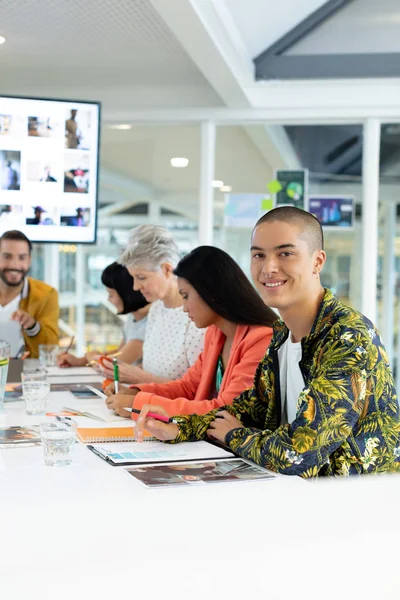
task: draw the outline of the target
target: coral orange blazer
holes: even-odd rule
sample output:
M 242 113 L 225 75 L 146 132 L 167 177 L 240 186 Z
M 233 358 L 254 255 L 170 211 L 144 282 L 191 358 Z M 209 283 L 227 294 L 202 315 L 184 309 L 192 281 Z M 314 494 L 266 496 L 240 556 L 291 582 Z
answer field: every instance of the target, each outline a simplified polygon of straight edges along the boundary
M 204 414 L 216 408 L 231 404 L 235 398 L 252 385 L 256 369 L 259 363 L 264 356 L 272 336 L 272 329 L 264 326 L 252 326 L 238 325 L 235 334 L 229 358 L 218 395 L 215 396 L 215 386 L 217 363 L 226 338 L 222 331 L 213 325 L 206 332 L 204 349 L 197 360 L 181 379 L 159 384 L 136 384 L 129 387 L 142 390 L 134 397 L 133 407 L 140 410 L 144 404 L 150 404 L 163 406 L 170 416 L 181 414 Z

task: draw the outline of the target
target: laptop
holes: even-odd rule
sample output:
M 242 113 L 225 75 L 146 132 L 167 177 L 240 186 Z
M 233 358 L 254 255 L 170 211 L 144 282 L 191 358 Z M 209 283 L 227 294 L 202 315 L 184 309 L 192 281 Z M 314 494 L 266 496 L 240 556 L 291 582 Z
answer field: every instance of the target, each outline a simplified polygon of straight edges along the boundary
M 21 327 L 19 323 L 15 321 L 5 321 L 0 323 L 0 340 L 3 340 L 9 343 L 11 347 L 10 356 L 13 358 L 17 357 L 20 354 L 21 350 L 24 351 L 24 348 L 21 348 Z

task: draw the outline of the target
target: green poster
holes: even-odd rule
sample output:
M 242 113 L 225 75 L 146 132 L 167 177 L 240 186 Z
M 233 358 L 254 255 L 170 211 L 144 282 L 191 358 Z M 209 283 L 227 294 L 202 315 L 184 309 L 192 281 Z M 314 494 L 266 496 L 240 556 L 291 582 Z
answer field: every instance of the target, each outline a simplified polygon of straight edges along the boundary
M 308 210 L 308 196 L 307 192 L 308 188 L 308 169 L 303 169 L 301 170 L 276 170 L 274 183 L 275 182 L 279 183 L 280 190 L 277 189 L 276 194 L 276 207 L 287 205 L 291 205 L 304 210 Z

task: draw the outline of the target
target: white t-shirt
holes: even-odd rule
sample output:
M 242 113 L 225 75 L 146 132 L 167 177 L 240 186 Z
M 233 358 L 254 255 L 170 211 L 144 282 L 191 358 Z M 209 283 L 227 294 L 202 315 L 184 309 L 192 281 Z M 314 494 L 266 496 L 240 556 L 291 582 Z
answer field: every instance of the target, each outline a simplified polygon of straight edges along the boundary
M 304 380 L 299 365 L 302 355 L 302 351 L 301 342 L 292 342 L 292 335 L 290 331 L 287 339 L 278 351 L 280 381 L 282 412 L 281 424 L 292 423 L 296 417 L 298 397 L 304 388 Z
M 123 339 L 125 343 L 131 340 L 139 339 L 138 340 L 144 341 L 147 323 L 147 315 L 139 321 L 135 320 L 135 319 L 132 313 L 127 315 L 127 317 L 123 329 Z
M 10 321 L 12 314 L 19 309 L 19 305 L 21 298 L 21 294 L 19 294 L 10 302 L 4 306 L 0 306 L 0 322 L 6 322 Z M 24 340 L 21 327 L 20 329 L 18 344 L 18 348 L 24 347 Z
M 171 380 L 181 378 L 188 369 L 197 359 L 204 346 L 205 329 L 197 329 L 184 311 L 182 306 L 175 308 L 166 308 L 160 299 L 151 305 L 148 315 L 148 320 L 143 348 L 143 369 L 156 375 L 165 377 Z

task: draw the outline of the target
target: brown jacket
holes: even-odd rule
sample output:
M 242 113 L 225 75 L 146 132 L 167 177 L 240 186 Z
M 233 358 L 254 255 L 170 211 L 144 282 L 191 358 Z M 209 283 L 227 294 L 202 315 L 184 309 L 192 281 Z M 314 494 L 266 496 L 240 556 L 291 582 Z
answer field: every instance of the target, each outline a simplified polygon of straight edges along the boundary
M 34 336 L 28 336 L 25 330 L 23 332 L 26 348 L 30 353 L 29 358 L 38 358 L 39 354 L 39 344 L 58 344 L 59 338 L 58 322 L 59 312 L 58 294 L 56 290 L 44 282 L 30 278 L 28 278 L 28 292 L 20 301 L 19 308 L 26 312 L 36 320 L 40 325 L 40 330 L 38 334 Z

